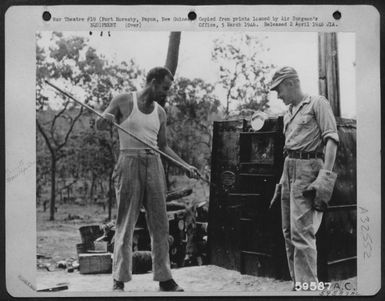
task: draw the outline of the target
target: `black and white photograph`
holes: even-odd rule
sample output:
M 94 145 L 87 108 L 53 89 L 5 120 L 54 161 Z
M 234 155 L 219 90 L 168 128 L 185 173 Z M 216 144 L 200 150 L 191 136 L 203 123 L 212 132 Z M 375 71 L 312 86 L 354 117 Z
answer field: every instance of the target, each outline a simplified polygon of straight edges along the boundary
M 376 82 L 378 74 L 367 71 L 377 56 L 372 55 L 363 68 L 362 33 L 339 23 L 349 10 L 333 8 L 329 17 L 304 12 L 252 15 L 241 9 L 231 17 L 228 7 L 220 14 L 190 9 L 184 19 L 170 9 L 170 19 L 165 8 L 153 16 L 140 10 L 124 17 L 116 11 L 96 18 L 102 7 L 93 6 L 88 16 L 71 10 L 35 10 L 43 18 L 25 43 L 34 57 L 26 63 L 25 86 L 29 93 L 28 105 L 20 111 L 23 118 L 13 131 L 21 134 L 15 139 L 8 133 L 7 201 L 18 199 L 7 210 L 7 216 L 26 217 L 23 226 L 7 221 L 16 238 L 8 238 L 7 245 L 7 275 L 13 290 L 15 282 L 40 296 L 233 296 L 294 295 L 350 296 L 373 291 L 374 284 L 365 292 L 365 268 L 373 267 L 378 259 L 379 217 L 372 209 L 380 205 L 374 177 L 371 183 L 366 170 L 373 167 L 377 152 L 370 158 L 361 155 L 370 147 L 363 138 L 376 124 L 376 115 L 369 121 L 357 99 L 362 96 L 363 83 Z M 5 101 L 9 117 L 18 111 L 11 101 Z M 11 91 L 21 90 L 18 82 L 9 82 L 8 99 Z M 24 250 L 16 244 L 29 231 Z M 167 22 L 185 22 L 184 27 L 166 26 Z M 376 103 L 376 91 L 371 91 L 369 103 Z M 20 66 L 8 69 L 13 77 Z M 25 271 L 19 270 L 23 262 L 28 262 Z M 15 60 L 7 59 L 9 66 L 16 66 Z M 11 134 L 9 118 L 5 129 Z M 121 21 L 126 28 L 117 30 Z M 20 55 L 9 51 L 10 58 Z
M 310 285 L 326 285 L 336 280 L 348 280 L 356 288 L 356 135 L 354 34 L 350 33 L 156 32 L 91 32 L 39 32 L 36 36 L 36 135 L 37 175 L 36 192 L 38 285 L 52 287 L 57 283 L 68 283 L 68 290 L 152 291 L 156 290 L 204 292 L 216 291 L 239 292 L 310 290 Z

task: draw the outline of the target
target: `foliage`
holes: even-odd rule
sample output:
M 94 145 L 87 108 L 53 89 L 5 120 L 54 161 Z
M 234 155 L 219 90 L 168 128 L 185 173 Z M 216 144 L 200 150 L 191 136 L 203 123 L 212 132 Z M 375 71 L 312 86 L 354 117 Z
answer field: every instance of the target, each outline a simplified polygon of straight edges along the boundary
M 62 78 L 67 80 L 71 80 L 74 85 L 79 82 L 80 70 L 75 68 L 76 62 L 79 58 L 79 54 L 85 47 L 84 39 L 80 38 L 73 39 L 69 44 L 63 42 L 61 34 L 53 34 L 51 38 L 56 40 L 57 49 L 51 49 L 49 58 L 43 48 L 36 44 L 37 63 L 36 76 L 37 81 L 36 94 L 36 107 L 37 113 L 36 126 L 48 149 L 51 157 L 50 179 L 51 185 L 50 212 L 50 220 L 54 220 L 56 189 L 56 181 L 57 163 L 66 156 L 65 148 L 76 123 L 79 119 L 84 109 L 76 110 L 76 114 L 72 114 L 74 107 L 68 99 L 59 104 L 56 111 L 51 109 L 49 105 L 49 96 L 45 94 L 43 86 L 45 78 L 49 77 L 55 79 Z M 42 120 L 40 115 L 44 110 L 51 118 L 50 119 Z M 41 39 L 41 34 L 37 34 L 37 40 Z M 37 172 L 45 170 L 38 169 Z
M 55 205 L 56 183 L 56 172 L 63 180 L 91 176 L 94 181 L 94 176 L 109 179 L 111 192 L 111 179 L 113 167 L 116 161 L 117 132 L 112 129 L 106 132 L 97 132 L 94 128 L 95 116 L 90 111 L 85 111 L 73 102 L 48 86 L 43 82 L 47 78 L 78 99 L 99 110 L 104 110 L 114 95 L 127 90 L 134 90 L 139 81 L 143 81 L 143 72 L 133 61 L 118 63 L 108 60 L 94 49 L 88 45 L 88 41 L 82 37 L 66 37 L 61 33 L 53 32 L 50 37 L 49 47 L 43 47 L 40 42 L 42 38 L 41 34 L 37 35 L 36 103 L 37 117 L 36 124 L 41 137 L 37 137 L 38 142 L 43 138 L 51 156 L 51 168 L 38 168 L 38 178 L 45 178 L 47 172 L 51 173 L 51 206 Z M 47 153 L 44 144 L 37 143 L 38 162 L 46 162 Z M 51 207 L 51 217 L 53 219 L 54 211 Z
M 133 60 L 118 63 L 106 58 L 90 46 L 87 38 L 67 36 L 53 32 L 49 38 L 49 47 L 44 46 L 39 42 L 44 38 L 37 34 L 36 105 L 36 119 L 38 130 L 37 139 L 37 158 L 38 162 L 37 175 L 39 185 L 44 188 L 51 183 L 51 207 L 55 205 L 55 197 L 61 189 L 76 181 L 86 183 L 89 189 L 88 195 L 84 194 L 83 197 L 92 198 L 94 191 L 94 183 L 99 182 L 108 183 L 108 196 L 110 204 L 113 197 L 112 172 L 117 159 L 118 138 L 116 130 L 99 131 L 95 129 L 95 115 L 86 110 L 82 110 L 77 104 L 60 94 L 44 83 L 46 78 L 79 100 L 84 102 L 98 111 L 103 111 L 115 95 L 135 90 L 144 82 L 144 72 Z M 200 79 L 177 78 L 171 92 L 166 109 L 168 113 L 168 142 L 171 148 L 186 161 L 202 170 L 209 170 L 212 136 L 212 121 L 217 118 L 221 118 L 219 110 L 220 102 L 214 97 L 214 86 Z M 174 168 L 170 174 L 178 174 L 180 169 Z M 53 218 L 54 210 L 50 216 Z
M 187 162 L 203 170 L 210 165 L 210 161 L 212 138 L 212 123 L 215 118 L 219 118 L 220 114 L 219 110 L 220 102 L 213 95 L 214 89 L 213 85 L 205 82 L 201 79 L 197 79 L 177 78 L 172 89 L 167 106 L 166 105 L 168 120 L 168 143 L 172 149 L 183 158 Z
M 267 95 L 269 91 L 266 80 L 266 76 L 274 66 L 265 64 L 262 59 L 263 53 L 267 51 L 263 44 L 263 40 L 257 36 L 253 36 L 248 34 L 242 34 L 240 35 L 233 35 L 229 40 L 221 39 L 215 40 L 214 48 L 212 52 L 212 58 L 218 64 L 220 77 L 219 84 L 226 90 L 226 115 L 230 115 L 230 106 L 233 102 L 239 111 L 244 110 L 264 111 L 269 107 L 268 102 Z

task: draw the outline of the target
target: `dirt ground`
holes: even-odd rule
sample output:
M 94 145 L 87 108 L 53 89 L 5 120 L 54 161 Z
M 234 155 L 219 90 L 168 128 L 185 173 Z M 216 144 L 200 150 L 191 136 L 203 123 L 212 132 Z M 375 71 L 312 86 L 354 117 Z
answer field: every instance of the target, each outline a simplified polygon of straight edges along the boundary
M 242 275 L 238 272 L 211 265 L 203 266 L 188 267 L 173 269 L 173 276 L 181 287 L 186 291 L 182 294 L 188 295 L 203 294 L 222 294 L 229 295 L 249 293 L 264 294 L 292 294 L 298 292 L 292 292 L 292 283 L 289 281 L 282 281 L 270 278 Z M 37 289 L 49 288 L 61 283 L 67 285 L 69 289 L 62 292 L 86 292 L 90 293 L 99 292 L 104 292 L 114 294 L 120 294 L 112 291 L 112 278 L 111 274 L 82 275 L 77 271 L 69 273 L 64 270 L 51 272 L 43 271 L 37 272 Z M 158 293 L 158 283 L 152 280 L 152 273 L 133 275 L 133 280 L 125 284 L 125 293 L 140 293 L 144 295 Z M 344 287 L 345 283 L 349 283 L 349 288 L 356 288 L 356 277 L 334 283 L 332 287 Z
M 63 269 L 58 268 L 58 262 L 63 261 L 71 262 L 77 260 L 76 244 L 81 243 L 81 238 L 79 230 L 81 226 L 100 224 L 107 221 L 108 211 L 100 206 L 88 203 L 87 205 L 73 204 L 58 204 L 58 210 L 55 216 L 55 221 L 49 221 L 49 210 L 44 211 L 42 205 L 38 205 L 36 213 L 37 219 L 37 253 L 39 257 L 37 261 L 37 276 L 36 283 L 37 289 L 42 289 L 52 287 L 65 282 L 69 288 L 62 292 L 104 292 L 113 294 L 112 289 L 112 274 L 102 274 L 86 275 L 80 274 L 78 270 L 70 273 Z M 242 275 L 238 272 L 211 265 L 205 266 L 199 266 L 176 268 L 172 270 L 174 278 L 185 290 L 185 294 L 212 294 L 265 293 L 286 293 L 291 294 L 292 282 L 248 275 Z M 133 275 L 133 280 L 126 284 L 124 293 L 153 294 L 158 291 L 158 283 L 152 280 L 152 273 Z M 189 182 L 185 179 L 179 186 L 184 187 L 189 184 L 193 189 L 195 193 L 183 199 L 188 203 L 199 202 L 208 197 L 208 187 L 203 187 L 201 183 L 195 182 Z M 340 283 L 350 282 L 356 288 L 356 278 L 350 278 Z M 117 208 L 112 209 L 113 219 Z
M 173 269 L 173 276 L 179 284 L 184 288 L 186 292 L 250 292 L 273 291 L 291 291 L 291 281 L 280 281 L 268 278 L 258 277 L 247 275 L 242 275 L 238 272 L 211 265 L 203 266 L 188 267 Z M 112 274 L 83 275 L 78 272 L 69 273 L 65 271 L 57 271 L 49 272 L 39 271 L 37 279 L 38 289 L 54 286 L 59 283 L 68 283 L 68 291 L 74 292 L 83 291 L 87 292 L 104 291 L 111 291 L 112 285 Z M 133 275 L 133 280 L 125 284 L 125 291 L 130 292 L 156 292 L 158 289 L 158 283 L 152 280 L 152 273 Z

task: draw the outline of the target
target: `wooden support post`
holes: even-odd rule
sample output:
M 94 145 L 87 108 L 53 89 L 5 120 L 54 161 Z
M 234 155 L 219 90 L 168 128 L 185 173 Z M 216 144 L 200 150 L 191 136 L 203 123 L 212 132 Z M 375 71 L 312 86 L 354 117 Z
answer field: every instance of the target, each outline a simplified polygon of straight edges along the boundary
M 340 103 L 339 80 L 338 52 L 337 43 L 337 37 L 336 33 L 329 33 L 323 32 L 318 34 L 319 48 L 319 90 L 320 94 L 326 97 L 329 101 L 335 116 L 340 116 Z

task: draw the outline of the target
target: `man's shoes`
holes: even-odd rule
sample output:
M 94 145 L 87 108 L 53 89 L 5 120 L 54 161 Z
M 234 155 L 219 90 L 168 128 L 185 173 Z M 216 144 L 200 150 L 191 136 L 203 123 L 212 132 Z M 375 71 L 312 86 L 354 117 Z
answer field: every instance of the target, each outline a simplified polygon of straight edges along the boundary
M 178 292 L 183 292 L 184 290 L 172 279 L 165 281 L 160 281 L 159 284 L 159 290 L 161 291 Z
M 113 291 L 122 291 L 123 293 L 124 289 L 124 282 L 120 281 L 118 281 L 114 279 L 113 282 Z

